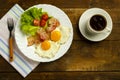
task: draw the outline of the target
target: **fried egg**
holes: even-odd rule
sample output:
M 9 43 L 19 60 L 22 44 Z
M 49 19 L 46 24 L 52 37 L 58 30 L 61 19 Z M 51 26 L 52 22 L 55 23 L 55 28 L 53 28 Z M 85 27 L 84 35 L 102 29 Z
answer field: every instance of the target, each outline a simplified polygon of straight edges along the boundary
M 57 27 L 54 31 L 51 32 L 51 37 L 52 35 L 51 39 L 51 41 L 53 37 L 56 41 L 57 42 L 61 44 L 63 44 L 67 42 L 70 36 L 70 28 L 68 27 L 61 26 Z M 54 40 L 53 39 L 53 41 L 54 41 Z
M 56 42 L 60 40 L 61 38 L 61 31 L 58 29 L 57 29 L 51 32 L 51 40 Z
M 37 45 L 36 45 L 35 49 L 35 53 L 39 55 L 40 57 L 45 58 L 53 58 L 58 51 L 60 47 L 60 43 L 59 45 L 58 43 L 53 41 L 48 40 L 46 41 L 45 41 Z
M 37 53 L 40 57 L 45 58 L 53 58 L 55 56 L 59 49 L 61 45 L 62 45 L 67 42 L 70 36 L 70 28 L 68 27 L 60 26 L 58 27 L 54 30 L 51 32 L 50 36 L 50 40 L 46 40 L 37 45 L 36 44 L 35 53 Z

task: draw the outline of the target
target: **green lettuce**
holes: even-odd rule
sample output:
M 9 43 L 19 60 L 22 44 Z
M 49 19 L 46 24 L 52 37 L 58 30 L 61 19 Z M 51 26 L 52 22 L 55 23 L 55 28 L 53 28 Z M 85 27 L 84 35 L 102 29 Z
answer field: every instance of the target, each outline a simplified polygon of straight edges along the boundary
M 23 33 L 31 35 L 35 35 L 37 30 L 39 29 L 39 27 L 30 25 L 24 25 L 20 27 L 22 28 L 20 29 L 24 32 Z
M 38 29 L 40 28 L 37 26 L 33 26 L 33 21 L 34 19 L 38 19 L 39 20 L 43 13 L 42 10 L 42 8 L 38 8 L 34 7 L 32 8 L 31 8 L 23 13 L 21 16 L 21 28 L 22 32 L 26 34 L 35 35 L 35 34 L 37 30 Z
M 34 7 L 29 10 L 31 14 L 34 19 L 40 19 L 40 18 L 42 15 L 42 8 L 39 9 L 35 7 Z
M 33 21 L 33 17 L 29 16 L 31 15 L 23 14 L 21 17 L 21 25 L 30 24 L 31 25 Z

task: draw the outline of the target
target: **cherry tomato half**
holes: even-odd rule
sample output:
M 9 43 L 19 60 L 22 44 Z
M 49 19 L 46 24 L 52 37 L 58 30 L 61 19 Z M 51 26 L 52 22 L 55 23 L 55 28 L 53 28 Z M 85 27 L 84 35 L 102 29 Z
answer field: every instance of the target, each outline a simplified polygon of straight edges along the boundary
M 48 14 L 43 14 L 42 16 L 42 20 L 43 18 L 46 22 L 48 19 Z
M 33 20 L 33 25 L 35 26 L 39 26 L 40 25 L 40 21 L 36 19 Z
M 46 22 L 43 18 L 40 22 L 40 26 L 43 27 L 46 25 Z

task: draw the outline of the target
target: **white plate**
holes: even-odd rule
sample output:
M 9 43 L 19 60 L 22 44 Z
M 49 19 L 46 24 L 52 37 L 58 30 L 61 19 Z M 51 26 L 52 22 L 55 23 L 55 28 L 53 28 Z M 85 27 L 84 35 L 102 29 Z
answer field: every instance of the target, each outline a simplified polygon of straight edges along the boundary
M 32 7 L 42 8 L 44 11 L 48 12 L 49 15 L 53 16 L 59 20 L 61 25 L 66 26 L 64 27 L 69 27 L 71 30 L 70 36 L 67 42 L 63 45 L 62 44 L 59 50 L 56 54 L 55 57 L 50 59 L 44 58 L 39 57 L 36 53 L 35 55 L 34 49 L 35 51 L 35 47 L 34 46 L 28 47 L 27 44 L 27 40 L 25 35 L 23 34 L 22 33 L 20 29 L 20 18 L 19 21 L 18 20 L 17 24 L 15 28 L 15 40 L 18 47 L 23 54 L 30 59 L 35 60 L 33 61 L 44 62 L 48 62 L 53 61 L 60 58 L 61 57 L 67 52 L 70 47 L 71 44 L 73 39 L 73 31 L 72 24 L 67 15 L 60 9 L 52 5 L 44 4 L 38 4 L 40 5 L 36 5 Z
M 91 41 L 95 41 L 95 42 L 104 40 L 106 38 L 109 36 L 112 30 L 112 20 L 110 16 L 105 10 L 98 8 L 93 8 L 86 10 L 81 16 L 79 20 L 79 29 L 82 35 L 87 39 Z M 109 26 L 110 31 L 108 32 L 104 32 L 99 34 L 93 35 L 89 34 L 86 30 L 87 20 L 92 16 L 96 14 L 100 14 L 104 15 L 107 19 L 108 26 L 107 24 L 108 28 Z

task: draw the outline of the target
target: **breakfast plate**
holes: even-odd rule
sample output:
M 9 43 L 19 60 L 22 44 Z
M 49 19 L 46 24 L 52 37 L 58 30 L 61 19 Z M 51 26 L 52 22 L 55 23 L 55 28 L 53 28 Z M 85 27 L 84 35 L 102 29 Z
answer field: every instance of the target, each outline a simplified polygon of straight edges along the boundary
M 66 14 L 62 10 L 55 6 L 47 4 L 41 4 L 33 6 L 26 10 L 30 10 L 29 9 L 34 7 L 39 8 L 41 8 L 48 13 L 49 13 L 49 15 L 53 16 L 59 20 L 60 24 L 66 27 L 69 27 L 70 29 L 70 34 L 69 38 L 65 44 L 61 45 L 60 46 L 60 47 L 56 54 L 53 58 L 48 58 L 50 59 L 46 58 L 43 58 L 39 56 L 36 54 L 35 53 L 35 46 L 33 45 L 34 46 L 29 46 L 28 48 L 27 44 L 27 40 L 26 35 L 25 35 L 21 32 L 20 25 L 21 25 L 20 18 L 18 21 L 15 28 L 15 40 L 18 47 L 21 52 L 27 57 L 32 60 L 40 62 L 48 62 L 56 60 L 60 58 L 67 52 L 71 45 L 73 38 L 73 31 L 72 24 L 70 20 Z
M 110 34 L 112 30 L 112 20 L 110 16 L 105 10 L 98 8 L 93 8 L 86 10 L 81 16 L 79 20 L 79 29 L 82 35 L 87 39 L 91 41 L 98 42 L 96 41 L 101 41 L 108 37 Z M 96 14 L 97 14 L 104 15 L 106 17 L 108 25 L 107 23 L 107 25 L 110 30 L 111 31 L 108 31 L 97 34 L 94 35 L 89 33 L 87 30 L 87 22 L 90 17 Z

